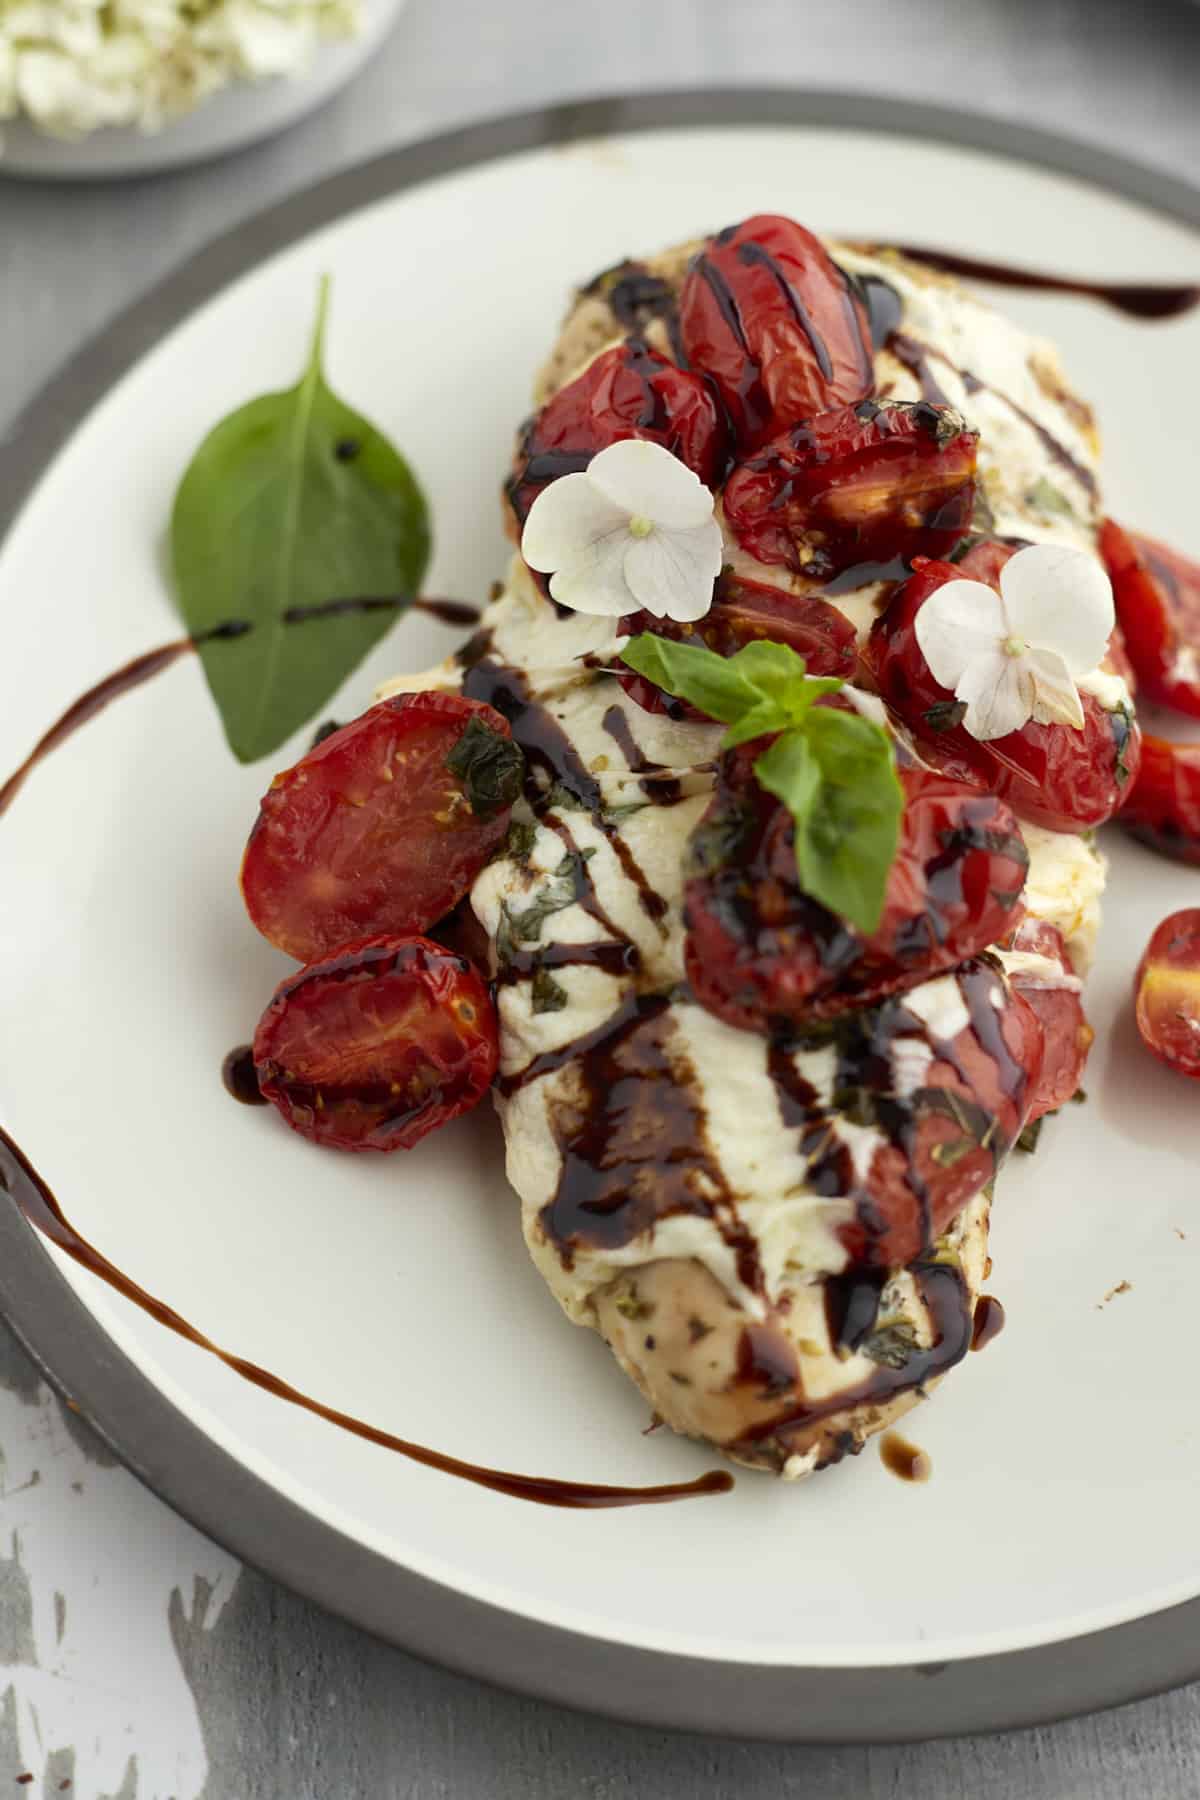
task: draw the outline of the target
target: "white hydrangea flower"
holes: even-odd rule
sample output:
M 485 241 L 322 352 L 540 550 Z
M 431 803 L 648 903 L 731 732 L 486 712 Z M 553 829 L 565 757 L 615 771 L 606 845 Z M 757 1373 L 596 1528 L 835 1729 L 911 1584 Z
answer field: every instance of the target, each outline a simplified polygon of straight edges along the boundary
M 1084 715 L 1077 683 L 1094 672 L 1104 657 L 1115 621 L 1111 582 L 1094 556 L 1062 544 L 1037 544 L 1017 552 L 1000 571 L 1000 594 L 983 583 L 965 578 L 947 582 L 925 601 L 916 615 L 916 639 L 935 679 L 967 707 L 962 724 L 979 741 L 990 741 L 1020 729 L 1027 722 L 1062 723 L 1082 730 Z
M 585 472 L 566 475 L 550 483 L 535 499 L 525 523 L 521 547 L 528 566 L 551 576 L 550 593 L 556 601 L 582 613 L 617 617 L 643 609 L 656 617 L 694 623 L 709 611 L 723 558 L 723 538 L 714 513 L 714 495 L 685 464 L 660 445 L 632 438 L 612 445 L 593 456 Z

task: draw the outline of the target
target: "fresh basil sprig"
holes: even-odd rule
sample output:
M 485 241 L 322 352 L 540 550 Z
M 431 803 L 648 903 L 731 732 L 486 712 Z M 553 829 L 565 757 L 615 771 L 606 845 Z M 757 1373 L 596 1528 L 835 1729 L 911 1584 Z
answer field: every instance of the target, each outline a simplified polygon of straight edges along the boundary
M 896 773 L 892 740 L 883 727 L 855 712 L 815 706 L 816 700 L 844 686 L 837 678 L 807 676 L 804 659 L 785 645 L 757 640 L 726 659 L 704 648 L 641 634 L 624 646 L 622 661 L 656 685 L 729 726 L 721 742 L 726 749 L 770 735 L 775 740 L 753 765 L 758 782 L 785 805 L 793 818 L 798 875 L 803 891 L 866 933 L 876 930 L 882 913 L 888 877 L 898 842 L 904 796 Z
M 430 539 L 427 504 L 407 463 L 373 425 L 339 399 L 326 384 L 322 364 L 329 281 L 324 279 L 306 368 L 296 387 L 252 400 L 218 424 L 196 452 L 176 495 L 171 523 L 171 554 L 181 612 L 195 638 L 233 618 L 252 627 L 234 641 L 202 641 L 199 653 L 231 747 L 240 760 L 250 762 L 273 751 L 318 710 L 404 610 L 420 583 L 428 561 Z M 377 602 L 358 609 L 360 598 Z

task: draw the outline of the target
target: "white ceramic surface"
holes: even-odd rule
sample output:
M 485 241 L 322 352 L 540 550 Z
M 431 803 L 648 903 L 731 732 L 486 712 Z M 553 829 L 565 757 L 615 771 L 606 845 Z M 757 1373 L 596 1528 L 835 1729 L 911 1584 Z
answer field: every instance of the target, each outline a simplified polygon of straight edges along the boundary
M 743 1474 L 730 1497 L 589 1515 L 524 1506 L 423 1470 L 271 1400 L 64 1262 L 66 1278 L 112 1338 L 187 1417 L 278 1490 L 356 1539 L 463 1592 L 600 1638 L 721 1660 L 827 1667 L 929 1662 L 1043 1643 L 1159 1609 L 1200 1592 L 1195 1510 L 1200 1448 L 1190 1377 L 1200 1256 L 1200 1116 L 1195 1092 L 1139 1052 L 1127 1013 L 1131 969 L 1153 923 L 1197 895 L 1197 877 L 1119 841 L 1090 1012 L 1098 1031 L 1086 1106 L 1069 1108 L 1000 1184 L 990 1286 L 1009 1312 L 1005 1334 L 955 1373 L 909 1424 L 936 1469 L 928 1487 L 901 1487 L 871 1451 L 799 1489 Z M 492 1122 L 482 1113 L 407 1157 L 379 1162 L 322 1154 L 224 1095 L 218 1072 L 287 966 L 244 921 L 236 889 L 237 858 L 260 791 L 303 741 L 249 771 L 227 756 L 198 667 L 186 661 L 104 715 L 39 771 L 2 825 L 0 1117 L 39 1165 L 76 1221 L 115 1261 L 217 1340 L 337 1406 L 470 1459 L 585 1480 L 648 1482 L 690 1477 L 714 1461 L 702 1448 L 642 1432 L 646 1413 L 596 1338 L 565 1323 L 526 1260 Z M 334 272 L 330 378 L 407 450 L 433 498 L 437 538 L 430 591 L 479 595 L 504 563 L 496 484 L 568 285 L 621 257 L 761 209 L 789 210 L 819 228 L 933 241 L 1101 276 L 1194 278 L 1194 235 L 1146 210 L 1029 166 L 924 143 L 810 128 L 659 133 L 514 156 L 374 203 L 273 257 L 174 330 L 97 408 L 48 471 L 0 555 L 5 680 L 0 768 L 13 766 L 59 709 L 106 670 L 177 630 L 158 560 L 173 487 L 192 448 L 216 417 L 248 396 L 295 378 L 322 269 Z M 1193 434 L 1200 317 L 1144 328 L 1085 302 L 1009 294 L 1010 311 L 1060 340 L 1077 384 L 1097 401 L 1108 440 L 1107 486 L 1117 514 L 1197 554 Z M 452 634 L 417 617 L 401 625 L 328 710 L 341 716 L 365 703 L 376 679 L 444 653 Z
M 22 118 L 0 125 L 0 174 L 47 180 L 98 180 L 155 174 L 205 161 L 264 140 L 310 114 L 344 87 L 366 64 L 396 20 L 405 0 L 363 0 L 363 31 L 353 39 L 332 41 L 320 45 L 308 70 L 295 77 L 236 84 L 213 95 L 194 112 L 151 135 L 132 128 L 104 128 L 78 141 L 46 136 Z

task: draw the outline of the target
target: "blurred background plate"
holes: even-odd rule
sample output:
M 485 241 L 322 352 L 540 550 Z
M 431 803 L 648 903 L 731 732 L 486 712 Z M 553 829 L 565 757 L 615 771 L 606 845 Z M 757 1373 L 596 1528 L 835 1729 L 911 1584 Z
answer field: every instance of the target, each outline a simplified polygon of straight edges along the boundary
M 354 39 L 320 43 L 309 69 L 300 75 L 229 86 L 202 103 L 195 111 L 150 135 L 133 128 L 105 128 L 77 141 L 45 136 L 23 118 L 3 123 L 0 174 L 47 180 L 95 181 L 154 174 L 191 165 L 238 150 L 265 139 L 306 117 L 342 89 L 363 67 L 397 19 L 406 0 L 363 0 L 363 29 Z

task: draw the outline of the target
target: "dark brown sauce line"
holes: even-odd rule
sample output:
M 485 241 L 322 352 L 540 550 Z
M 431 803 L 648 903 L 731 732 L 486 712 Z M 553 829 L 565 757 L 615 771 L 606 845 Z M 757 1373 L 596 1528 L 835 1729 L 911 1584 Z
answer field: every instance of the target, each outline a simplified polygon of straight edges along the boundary
M 893 250 L 945 273 L 1012 288 L 1062 293 L 1097 300 L 1128 316 L 1147 321 L 1180 316 L 1200 306 L 1200 284 L 1151 283 L 1146 284 L 1111 281 L 1096 281 L 1033 270 L 1026 267 L 981 259 L 961 253 L 904 244 L 876 246 Z
M 693 1481 L 641 1488 L 582 1483 L 519 1474 L 470 1463 L 400 1437 L 310 1397 L 261 1366 L 222 1348 L 169 1306 L 121 1271 L 70 1223 L 53 1194 L 12 1138 L 0 1127 L 0 1183 L 28 1223 L 55 1246 L 176 1335 L 214 1357 L 252 1385 L 355 1436 L 435 1470 L 516 1499 L 578 1510 L 661 1502 L 725 1492 L 733 1487 L 733 1478 L 724 1471 L 711 1471 Z
M 290 626 L 330 617 L 379 611 L 405 612 L 411 610 L 419 610 L 450 626 L 468 628 L 479 623 L 483 610 L 472 603 L 441 597 L 373 596 L 368 595 L 335 599 L 310 605 L 289 607 L 281 615 L 282 623 Z
M 26 758 L 0 788 L 0 818 L 6 812 L 32 772 L 46 757 L 119 696 L 138 687 L 197 647 L 193 638 L 182 638 L 142 654 L 96 684 L 77 699 L 43 735 Z
M 30 753 L 0 788 L 0 818 L 7 811 L 31 773 L 46 757 L 117 698 L 138 687 L 188 653 L 208 642 L 232 640 L 249 634 L 255 627 L 247 620 L 232 619 L 194 636 L 177 639 L 137 656 L 84 692 L 39 739 Z M 436 597 L 411 600 L 364 597 L 323 603 L 319 606 L 290 609 L 282 615 L 284 624 L 296 624 L 315 618 L 353 611 L 420 608 L 450 625 L 466 627 L 478 622 L 482 611 L 470 603 Z

